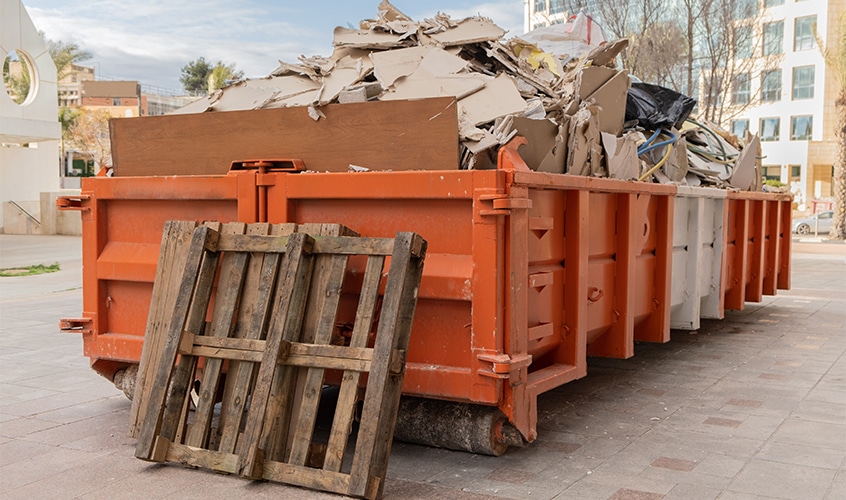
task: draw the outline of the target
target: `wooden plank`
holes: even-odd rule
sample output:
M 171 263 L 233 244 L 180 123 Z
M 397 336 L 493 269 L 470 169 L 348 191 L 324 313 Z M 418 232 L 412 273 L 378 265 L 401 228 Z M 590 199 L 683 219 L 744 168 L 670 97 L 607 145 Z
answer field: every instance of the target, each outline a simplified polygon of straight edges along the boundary
M 160 362 L 155 368 L 155 372 L 148 390 L 148 401 L 136 448 L 136 457 L 143 459 L 149 459 L 153 450 L 155 436 L 159 430 L 165 411 L 166 392 L 168 388 L 182 332 L 190 313 L 195 287 L 200 280 L 200 272 L 203 264 L 210 259 L 204 259 L 206 241 L 215 238 L 218 233 L 206 227 L 199 227 L 194 231 L 185 262 L 185 267 L 181 274 L 179 291 L 173 307 L 173 314 L 161 353 Z
M 201 347 L 217 348 L 248 351 L 263 352 L 265 348 L 265 340 L 259 340 L 236 338 L 219 338 L 204 336 L 194 336 L 188 337 L 186 333 L 186 337 L 191 345 Z M 183 353 L 190 354 L 191 350 L 190 348 Z
M 320 108 L 326 119 L 312 120 L 305 107 L 158 116 L 127 119 L 119 118 L 110 121 L 114 176 L 189 175 L 219 175 L 227 173 L 232 162 L 253 159 L 297 158 L 303 160 L 307 168 L 322 171 L 347 172 L 351 163 L 375 170 L 451 170 L 459 167 L 457 105 L 450 97 L 404 101 L 331 104 Z
M 349 488 L 349 476 L 345 474 L 300 466 L 274 461 L 265 461 L 262 478 L 268 480 L 332 492 L 345 495 Z
M 243 252 L 226 252 L 222 255 L 213 314 L 209 336 L 217 338 L 228 338 L 232 331 L 247 264 L 248 254 Z M 199 390 L 199 397 L 192 427 L 185 441 L 186 445 L 197 448 L 206 448 L 210 432 L 210 428 L 221 372 L 223 360 L 218 357 L 208 357 L 203 368 L 203 375 Z M 243 235 L 246 229 L 245 223 L 236 222 L 224 224 L 220 234 Z
M 186 423 L 188 407 L 184 400 L 189 397 L 189 393 L 194 377 L 197 362 L 197 358 L 192 356 L 182 356 L 172 374 L 167 402 L 162 417 L 160 435 L 173 442 L 180 442 Z M 209 328 L 206 319 L 219 261 L 219 252 L 206 250 L 199 269 L 194 294 L 182 332 L 204 332 Z M 217 222 L 207 222 L 202 226 L 214 232 L 215 238 L 206 240 L 204 248 L 209 249 L 215 246 L 220 233 L 221 224 Z
M 252 255 L 245 280 L 245 289 L 242 297 L 238 320 L 234 334 L 239 339 L 228 339 L 231 343 L 241 339 L 245 342 L 261 342 L 261 351 L 265 346 L 264 336 L 269 319 L 270 308 L 273 298 L 273 290 L 282 260 L 280 254 L 268 254 L 256 253 Z M 247 399 L 246 394 L 248 392 L 256 370 L 256 364 L 231 361 L 229 367 L 221 408 L 221 419 L 219 452 L 236 453 L 241 424 Z M 271 226 L 267 224 L 252 224 L 247 231 L 248 235 L 270 234 L 276 237 L 289 236 L 296 231 L 296 224 L 279 224 Z
M 310 291 L 305 314 L 301 341 L 318 345 L 331 343 L 348 260 L 346 254 L 316 255 Z M 309 367 L 299 373 L 302 386 L 298 386 L 295 395 L 295 400 L 300 405 L 295 412 L 296 420 L 290 440 L 291 446 L 290 455 L 287 462 L 296 465 L 305 465 L 314 429 L 323 384 L 324 370 L 311 364 L 294 363 L 294 359 L 289 358 L 288 364 Z M 339 236 L 340 227 L 327 225 L 319 228 L 319 236 Z M 364 370 L 369 370 L 369 363 L 360 362 L 356 363 L 354 359 L 348 359 L 350 366 Z M 305 363 L 310 362 L 306 351 Z M 359 239 L 345 238 L 345 240 L 361 241 Z M 344 350 L 334 349 L 337 353 Z
M 292 341 L 298 340 L 309 282 L 311 267 L 311 260 L 308 255 L 313 244 L 313 239 L 306 234 L 295 234 L 290 237 L 285 260 L 285 272 L 276 291 L 275 312 L 267 336 L 267 345 L 264 358 L 259 369 L 251 399 L 244 436 L 245 445 L 239 454 L 239 474 L 248 478 L 256 478 L 261 476 L 262 449 L 265 449 L 268 438 L 263 430 L 272 427 L 279 414 L 284 415 L 286 403 L 285 398 L 288 387 L 279 384 L 287 381 L 285 376 L 291 369 L 276 370 L 279 351 L 283 340 Z M 274 401 L 273 405 L 268 405 L 274 392 L 282 396 Z
M 196 357 L 203 357 L 208 358 L 207 362 L 214 360 L 220 361 L 225 360 L 244 361 L 253 363 L 262 361 L 264 352 L 251 350 L 244 350 L 221 347 L 194 346 L 186 354 Z
M 141 426 L 142 418 L 146 413 L 148 393 L 146 389 L 151 384 L 155 371 L 155 367 L 159 365 L 163 346 L 172 316 L 167 305 L 173 304 L 179 291 L 180 275 L 172 270 L 184 268 L 188 245 L 197 223 L 192 221 L 167 221 L 164 227 L 162 239 L 145 334 L 130 414 L 128 433 L 131 437 L 137 437 Z
M 288 362 L 291 358 L 298 357 L 330 358 L 337 359 L 343 359 L 369 361 L 373 359 L 373 349 L 368 347 L 331 345 L 319 344 L 291 343 L 288 352 L 288 357 L 284 358 L 280 357 L 280 361 Z
M 314 248 L 312 253 L 317 254 L 350 255 L 391 255 L 393 247 L 393 240 L 382 238 L 368 238 L 337 236 L 320 236 L 315 234 Z M 287 239 L 270 236 L 256 235 L 239 236 L 231 235 L 222 235 L 215 248 L 219 251 L 253 252 L 272 253 L 284 253 L 287 243 Z
M 358 387 L 361 373 L 353 371 L 347 371 L 343 374 L 323 467 L 329 471 L 340 472 L 355 412 L 355 407 L 358 397 Z M 378 302 L 380 283 L 385 260 L 384 256 L 371 256 L 367 262 L 354 324 L 350 342 L 350 348 L 361 348 L 367 345 L 369 335 L 372 328 Z
M 408 346 L 427 244 L 420 236 L 413 233 L 398 233 L 391 261 L 374 348 L 374 358 L 368 380 L 360 428 L 350 474 L 350 489 L 348 494 L 360 496 L 379 496 L 381 491 L 372 491 L 374 478 L 381 480 L 385 478 L 401 391 L 404 370 L 397 374 L 392 374 L 389 369 L 393 352 L 397 349 L 406 350 Z M 376 487 L 380 490 L 384 483 L 380 481 Z
M 170 443 L 165 456 L 166 461 L 184 464 L 197 467 L 201 467 L 221 472 L 236 473 L 238 456 L 234 454 L 225 453 L 174 443 Z

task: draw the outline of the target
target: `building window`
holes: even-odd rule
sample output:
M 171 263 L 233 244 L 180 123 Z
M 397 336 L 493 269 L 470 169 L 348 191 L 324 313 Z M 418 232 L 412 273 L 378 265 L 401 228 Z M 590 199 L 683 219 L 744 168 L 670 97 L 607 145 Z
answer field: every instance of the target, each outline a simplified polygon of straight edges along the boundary
M 734 44 L 735 58 L 740 59 L 747 59 L 753 56 L 753 35 L 752 26 L 747 25 L 737 27 L 733 30 L 734 36 Z
M 792 95 L 793 99 L 810 99 L 814 97 L 815 66 L 803 66 L 801 67 L 795 67 L 793 70 Z
M 751 88 L 751 81 L 749 73 L 736 74 L 732 84 L 732 104 L 738 105 L 747 104 L 749 103 Z
M 798 180 L 801 176 L 801 165 L 790 165 L 789 168 L 791 181 Z
M 563 0 L 550 0 L 549 7 L 549 13 L 554 15 L 555 14 L 560 14 L 565 12 L 564 8 L 564 4 Z
M 779 54 L 783 53 L 783 21 L 776 21 L 778 22 L 765 23 L 763 30 L 763 53 L 765 56 Z
M 784 0 L 764 0 L 764 7 L 767 8 L 771 7 L 780 6 L 784 4 Z
M 795 116 L 791 117 L 791 140 L 811 140 L 812 132 L 813 119 L 812 115 L 804 115 L 800 116 Z
M 780 118 L 776 117 L 770 118 L 762 118 L 760 121 L 760 128 L 759 130 L 761 141 L 778 141 L 780 137 Z
M 737 20 L 743 19 L 747 19 L 755 16 L 757 12 L 758 8 L 758 0 L 736 0 L 734 3 L 735 8 L 734 17 Z
M 763 175 L 765 179 L 770 180 L 780 180 L 781 176 L 781 165 L 763 165 Z
M 814 32 L 815 32 L 817 21 L 817 16 L 815 15 L 796 18 L 795 20 L 794 39 L 794 51 L 810 50 L 814 48 L 815 42 Z
M 739 119 L 731 121 L 731 128 L 732 134 L 740 138 L 744 137 L 746 133 L 749 129 L 749 119 Z
M 546 9 L 546 1 L 544 0 L 535 0 L 534 5 L 535 12 L 544 12 Z
M 781 100 L 782 76 L 782 72 L 780 68 L 775 70 L 763 71 L 761 77 L 761 99 L 765 102 L 771 102 Z

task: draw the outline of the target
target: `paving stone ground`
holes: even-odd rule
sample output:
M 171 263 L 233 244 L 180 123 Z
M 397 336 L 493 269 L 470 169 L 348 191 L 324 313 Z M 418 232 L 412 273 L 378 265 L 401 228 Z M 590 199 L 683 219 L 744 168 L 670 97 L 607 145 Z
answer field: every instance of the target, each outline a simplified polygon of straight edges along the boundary
M 846 499 L 846 245 L 795 243 L 793 256 L 792 289 L 728 315 L 723 321 L 705 321 L 697 332 L 673 331 L 670 344 L 637 344 L 635 357 L 628 360 L 589 359 L 589 376 L 542 395 L 539 400 L 539 438 L 526 449 L 513 449 L 495 458 L 395 442 L 384 494 L 389 499 L 422 498 L 482 499 L 487 498 L 591 499 Z M 174 465 L 152 465 L 134 458 L 134 441 L 124 435 L 131 403 L 109 383 L 88 368 L 80 336 L 58 332 L 58 318 L 79 316 L 81 311 L 80 238 L 0 235 L 0 268 L 59 261 L 63 270 L 52 275 L 0 278 L 0 499 L 76 498 L 91 499 L 331 498 L 335 496 L 270 483 L 254 482 Z

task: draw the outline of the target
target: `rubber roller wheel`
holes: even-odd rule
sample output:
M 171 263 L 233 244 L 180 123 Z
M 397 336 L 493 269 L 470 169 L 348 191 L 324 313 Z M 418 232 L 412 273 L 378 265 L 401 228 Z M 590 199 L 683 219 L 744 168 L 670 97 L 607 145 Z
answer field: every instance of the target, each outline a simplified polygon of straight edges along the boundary
M 496 407 L 410 397 L 403 397 L 400 404 L 394 438 L 401 441 L 486 455 L 501 456 L 509 446 L 525 446 L 525 442 L 520 434 L 507 420 L 504 414 Z

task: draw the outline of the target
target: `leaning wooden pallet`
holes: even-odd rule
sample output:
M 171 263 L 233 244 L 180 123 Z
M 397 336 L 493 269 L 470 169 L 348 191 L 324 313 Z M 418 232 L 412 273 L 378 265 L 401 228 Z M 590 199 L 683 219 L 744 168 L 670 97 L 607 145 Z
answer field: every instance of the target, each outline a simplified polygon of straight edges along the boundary
M 427 242 L 414 233 L 399 233 L 395 239 L 308 235 L 266 227 L 231 224 L 217 227 L 207 224 L 194 230 L 175 301 L 169 307 L 172 313 L 156 367 L 147 367 L 149 383 L 145 386 L 146 409 L 135 454 L 144 460 L 177 462 L 224 472 L 367 498 L 379 497 L 383 487 L 405 365 L 405 359 Z M 342 370 L 343 376 L 334 421 L 319 464 L 308 460 L 325 370 Z M 348 262 L 353 255 L 367 258 L 349 345 L 337 345 L 333 334 L 342 293 L 348 294 Z M 362 373 L 368 373 L 361 423 L 350 460 L 345 460 Z M 196 367 L 203 363 L 197 411 L 186 411 Z M 228 364 L 230 376 L 223 384 L 223 404 L 216 420 L 215 404 L 224 364 Z M 372 347 L 368 347 L 379 299 L 382 303 Z M 382 297 L 379 292 L 387 256 L 391 258 Z M 308 229 L 311 233 L 344 234 L 328 227 Z

